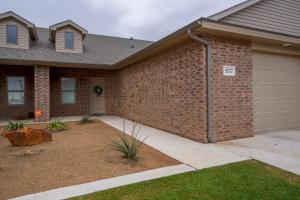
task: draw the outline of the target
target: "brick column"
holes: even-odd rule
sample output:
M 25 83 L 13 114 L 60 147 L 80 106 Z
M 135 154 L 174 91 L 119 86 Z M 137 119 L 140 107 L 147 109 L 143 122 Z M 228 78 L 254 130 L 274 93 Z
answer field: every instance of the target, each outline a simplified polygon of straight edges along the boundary
M 43 66 L 35 66 L 34 69 L 34 103 L 35 109 L 39 109 L 42 111 L 42 115 L 39 119 L 39 121 L 49 121 L 50 119 L 50 82 L 49 67 Z

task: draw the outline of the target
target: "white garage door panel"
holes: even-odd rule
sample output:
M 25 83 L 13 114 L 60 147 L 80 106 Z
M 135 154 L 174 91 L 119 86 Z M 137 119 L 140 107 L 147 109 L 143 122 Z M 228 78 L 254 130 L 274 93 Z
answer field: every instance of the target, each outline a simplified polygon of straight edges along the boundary
M 254 53 L 253 60 L 253 83 L 254 105 L 254 127 L 256 132 L 270 131 L 273 130 L 291 128 L 300 128 L 300 58 L 258 53 Z

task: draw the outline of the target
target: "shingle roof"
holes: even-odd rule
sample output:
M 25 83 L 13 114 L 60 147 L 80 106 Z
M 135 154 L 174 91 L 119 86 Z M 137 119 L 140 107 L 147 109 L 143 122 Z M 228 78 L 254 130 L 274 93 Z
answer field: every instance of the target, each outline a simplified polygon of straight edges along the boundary
M 153 42 L 141 40 L 133 40 L 134 44 L 134 48 L 131 48 L 130 41 L 129 39 L 116 37 L 107 36 L 91 34 L 88 34 L 84 41 L 83 46 L 83 53 L 75 53 L 55 52 L 55 45 L 49 41 L 49 29 L 45 28 L 37 28 L 37 32 L 39 37 L 39 41 L 33 41 L 31 49 L 21 49 L 0 47 L 0 59 L 14 60 L 37 61 L 59 63 L 73 63 L 80 64 L 103 65 L 112 65 L 125 58 L 141 50 L 151 44 Z
M 35 25 L 31 22 L 15 13 L 11 11 L 7 11 L 9 12 L 1 13 L 0 16 L 0 20 L 3 19 L 10 17 L 12 17 L 19 21 L 23 23 L 27 26 L 30 31 L 29 32 L 31 36 L 33 39 L 37 39 L 38 37 L 36 31 Z

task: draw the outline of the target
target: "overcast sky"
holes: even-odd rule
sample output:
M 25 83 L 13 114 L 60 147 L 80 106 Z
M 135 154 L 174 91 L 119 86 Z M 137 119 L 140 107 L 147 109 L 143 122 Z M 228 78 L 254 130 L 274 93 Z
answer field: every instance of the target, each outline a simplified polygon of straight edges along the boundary
M 245 0 L 0 0 L 0 12 L 13 11 L 30 21 L 39 27 L 46 27 L 65 20 L 70 19 L 77 23 L 86 29 L 91 33 L 116 36 L 129 38 L 131 37 L 148 40 L 157 40 L 173 32 L 187 24 L 201 17 L 206 17 L 239 3 Z

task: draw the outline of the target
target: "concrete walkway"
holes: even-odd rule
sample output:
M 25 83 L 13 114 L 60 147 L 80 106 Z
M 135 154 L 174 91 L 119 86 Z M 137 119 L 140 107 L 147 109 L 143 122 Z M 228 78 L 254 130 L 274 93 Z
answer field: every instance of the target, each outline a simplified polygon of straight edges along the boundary
M 117 187 L 135 183 L 154 179 L 168 176 L 196 170 L 191 167 L 183 164 L 179 165 L 161 168 L 132 174 L 128 175 L 111 178 L 83 184 L 72 186 L 60 188 L 44 192 L 32 194 L 11 199 L 12 200 L 60 200 L 83 195 L 99 191 L 101 191 Z
M 140 131 L 141 138 L 147 138 L 145 142 L 148 145 L 186 164 L 198 169 L 206 168 L 244 160 L 253 158 L 277 167 L 291 172 L 300 175 L 300 130 L 292 130 L 272 132 L 265 134 L 257 135 L 254 137 L 217 143 L 215 144 L 203 144 L 195 142 L 173 134 L 143 125 Z M 123 118 L 104 116 L 99 118 L 100 120 L 122 131 L 123 131 Z M 132 128 L 132 122 L 125 119 L 126 133 L 129 134 Z
M 62 121 L 63 122 L 67 122 L 80 121 L 82 117 L 83 116 L 67 116 L 65 117 L 59 117 L 51 118 L 51 120 L 49 121 L 56 119 L 58 119 Z M 15 121 L 22 122 L 24 124 L 38 124 L 49 123 L 47 122 L 36 122 L 36 120 L 34 119 L 28 119 L 24 120 L 12 120 L 10 121 Z M 4 126 L 8 124 L 8 121 L 6 120 L 0 120 L 0 126 Z M 97 119 L 97 117 L 92 116 L 91 119 Z
M 229 163 L 236 162 L 249 159 L 249 157 L 244 155 L 239 155 L 223 149 L 213 144 L 202 144 L 179 136 L 160 130 L 146 126 L 142 125 L 139 135 L 140 135 L 141 139 L 147 138 L 145 141 L 146 144 L 171 157 L 183 163 L 193 167 L 193 168 L 200 169 L 221 165 Z M 117 129 L 123 131 L 123 118 L 112 116 L 101 116 L 103 117 L 98 117 L 100 120 Z M 130 134 L 132 127 L 132 122 L 128 120 L 125 120 L 125 133 Z

